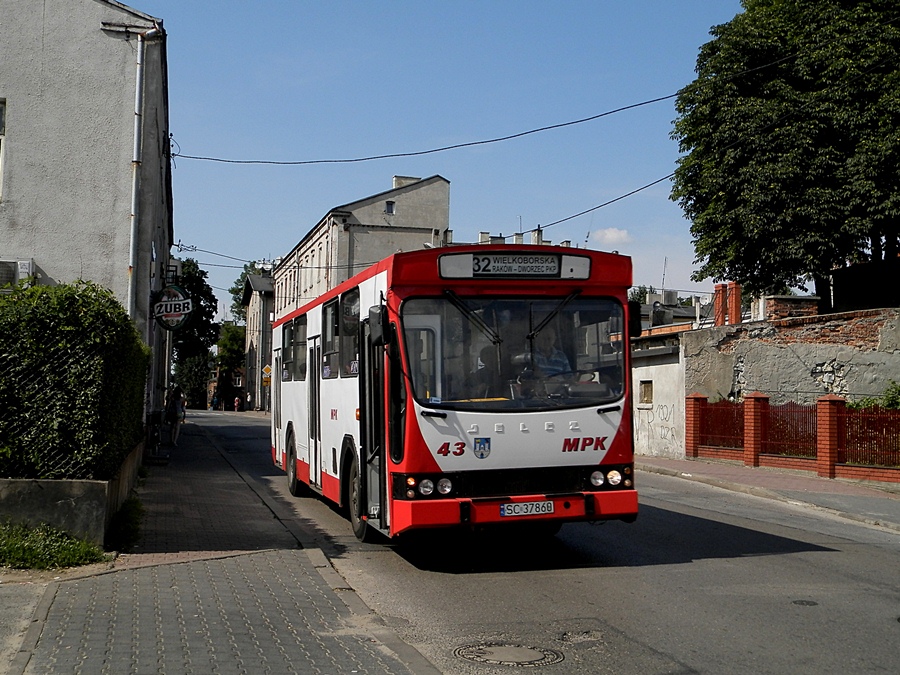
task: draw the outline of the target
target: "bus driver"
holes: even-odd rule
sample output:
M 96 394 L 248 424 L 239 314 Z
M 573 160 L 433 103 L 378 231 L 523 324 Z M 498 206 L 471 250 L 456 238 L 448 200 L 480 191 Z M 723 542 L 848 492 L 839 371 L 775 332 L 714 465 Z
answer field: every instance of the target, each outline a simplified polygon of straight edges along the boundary
M 542 376 L 549 377 L 563 373 L 571 372 L 571 367 L 568 358 L 563 351 L 556 346 L 556 332 L 553 327 L 547 326 L 535 335 L 533 343 L 534 347 L 533 357 L 534 365 Z

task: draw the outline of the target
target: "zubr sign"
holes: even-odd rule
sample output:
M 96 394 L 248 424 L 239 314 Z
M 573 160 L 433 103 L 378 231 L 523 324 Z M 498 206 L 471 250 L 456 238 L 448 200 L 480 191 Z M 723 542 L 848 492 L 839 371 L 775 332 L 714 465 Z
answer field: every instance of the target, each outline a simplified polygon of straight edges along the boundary
M 158 324 L 166 330 L 178 330 L 188 321 L 193 308 L 191 300 L 179 286 L 170 285 L 160 290 L 153 304 L 153 314 Z

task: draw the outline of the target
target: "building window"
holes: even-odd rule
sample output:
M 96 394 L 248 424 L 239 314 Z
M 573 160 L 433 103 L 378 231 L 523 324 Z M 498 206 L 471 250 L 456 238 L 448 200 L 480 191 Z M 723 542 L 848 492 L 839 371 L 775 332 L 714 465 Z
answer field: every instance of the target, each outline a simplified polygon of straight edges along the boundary
M 639 404 L 653 404 L 653 381 L 644 381 L 640 381 L 639 396 Z
M 385 201 L 385 214 L 390 215 L 395 215 L 395 201 Z

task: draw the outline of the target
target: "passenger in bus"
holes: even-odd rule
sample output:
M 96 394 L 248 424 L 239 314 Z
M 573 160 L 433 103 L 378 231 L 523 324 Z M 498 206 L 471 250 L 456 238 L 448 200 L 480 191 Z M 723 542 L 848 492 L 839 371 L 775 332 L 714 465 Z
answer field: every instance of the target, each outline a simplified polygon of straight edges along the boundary
M 535 367 L 540 375 L 547 377 L 571 372 L 571 366 L 567 356 L 556 344 L 556 332 L 553 327 L 547 326 L 537 333 L 533 340 L 534 346 L 533 358 Z
M 480 350 L 477 368 L 472 375 L 471 379 L 474 397 L 479 398 L 494 397 L 502 395 L 502 384 L 498 364 L 498 351 L 496 345 L 487 345 Z

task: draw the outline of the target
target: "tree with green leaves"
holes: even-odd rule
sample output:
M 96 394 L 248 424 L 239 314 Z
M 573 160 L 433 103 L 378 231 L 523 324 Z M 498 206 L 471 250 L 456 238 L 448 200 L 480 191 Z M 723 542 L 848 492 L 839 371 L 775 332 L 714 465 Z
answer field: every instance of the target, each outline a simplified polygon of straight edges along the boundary
M 189 319 L 185 325 L 173 332 L 174 358 L 176 363 L 201 356 L 205 359 L 218 338 L 219 327 L 215 320 L 218 302 L 212 289 L 206 281 L 207 272 L 200 269 L 196 260 L 189 258 L 182 261 L 182 272 L 178 284 L 191 299 L 193 308 Z
M 245 284 L 248 275 L 261 273 L 262 269 L 255 261 L 244 265 L 243 270 L 229 291 L 232 297 L 232 303 L 230 307 L 231 314 L 236 322 L 242 323 L 246 323 L 246 308 L 242 303 Z
M 232 371 L 244 366 L 245 358 L 245 336 L 246 328 L 231 322 L 226 322 L 222 325 L 217 346 L 217 361 L 221 369 Z
M 235 396 L 240 396 L 241 392 L 233 385 L 235 372 L 245 365 L 245 326 L 237 325 L 232 322 L 225 322 L 222 326 L 217 346 L 218 379 L 216 385 L 216 394 L 219 400 L 225 404 L 225 409 L 231 409 L 232 402 Z
M 211 367 L 214 362 L 214 358 L 211 353 L 205 355 L 199 354 L 174 363 L 174 379 L 182 389 L 189 408 L 198 409 L 207 409 L 208 385 L 212 371 Z
M 696 79 L 678 94 L 673 135 L 681 149 L 671 195 L 690 219 L 697 264 L 693 280 L 737 281 L 750 293 L 773 293 L 815 281 L 819 287 L 834 269 L 856 262 L 897 258 L 900 227 L 900 5 L 894 0 L 742 0 L 745 11 L 726 24 L 712 27 L 713 40 L 700 48 Z
M 628 299 L 633 302 L 637 302 L 641 304 L 647 304 L 648 294 L 653 294 L 657 292 L 652 285 L 650 286 L 641 285 L 639 286 L 632 287 L 629 293 Z

